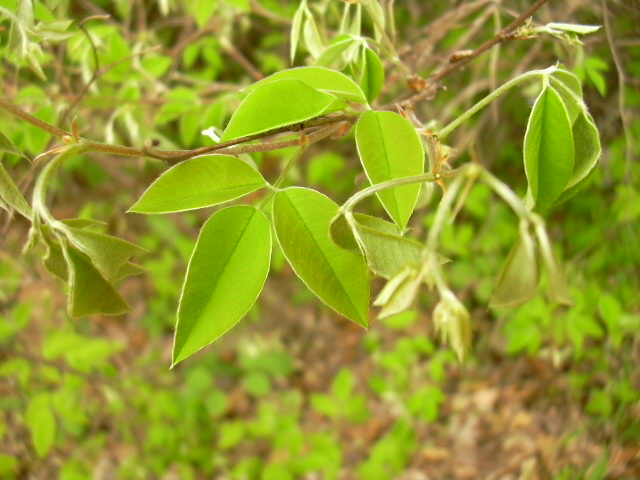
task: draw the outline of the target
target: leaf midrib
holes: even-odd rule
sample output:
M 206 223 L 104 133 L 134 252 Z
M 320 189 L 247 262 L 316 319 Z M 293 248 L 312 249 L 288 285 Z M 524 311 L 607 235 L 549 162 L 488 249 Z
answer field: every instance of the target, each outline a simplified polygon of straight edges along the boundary
M 321 249 L 316 241 L 314 236 L 296 207 L 285 193 L 285 197 L 298 217 L 301 221 L 309 235 L 314 242 L 317 248 L 321 253 L 322 258 L 329 267 L 334 276 L 337 280 L 342 290 L 349 302 L 349 303 L 357 315 L 360 319 L 366 322 L 366 319 L 362 318 L 357 307 L 349 294 L 343 283 L 336 273 L 333 267 L 327 258 L 323 250 Z
M 248 228 L 251 221 L 256 212 L 255 210 L 248 219 L 247 222 L 238 237 L 238 240 L 228 256 L 221 270 L 220 274 L 213 284 L 205 304 L 201 311 L 198 312 L 197 317 L 198 321 L 202 316 L 204 311 L 206 311 L 211 301 L 213 294 L 225 273 L 228 265 L 235 252 L 237 249 L 244 234 Z M 189 337 L 193 330 L 196 322 L 191 322 L 191 324 L 187 330 L 185 339 Z M 176 327 L 176 331 L 180 323 L 180 310 L 178 314 L 179 316 L 178 323 Z M 186 342 L 185 340 L 180 348 L 183 348 Z

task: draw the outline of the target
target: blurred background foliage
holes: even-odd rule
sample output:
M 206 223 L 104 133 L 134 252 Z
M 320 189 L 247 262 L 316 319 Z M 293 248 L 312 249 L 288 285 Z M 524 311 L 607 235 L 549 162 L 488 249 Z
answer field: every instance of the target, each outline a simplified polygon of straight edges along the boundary
M 317 302 L 275 252 L 274 269 L 260 302 L 231 334 L 169 371 L 173 325 L 182 277 L 200 225 L 210 212 L 148 217 L 124 213 L 163 169 L 161 162 L 93 154 L 66 162 L 58 177 L 53 212 L 57 218 L 93 218 L 106 222 L 103 230 L 142 245 L 150 251 L 139 259 L 148 274 L 126 280 L 120 289 L 134 308 L 130 315 L 69 320 L 63 292 L 34 255 L 20 255 L 29 225 L 21 218 L 0 217 L 0 478 L 61 479 L 416 479 L 631 479 L 640 477 L 640 183 L 640 5 L 634 0 L 552 2 L 536 13 L 535 23 L 566 22 L 606 25 L 597 33 L 584 38 L 585 45 L 566 45 L 551 37 L 506 42 L 446 79 L 444 91 L 415 109 L 420 120 L 449 122 L 498 84 L 528 69 L 544 68 L 560 60 L 583 80 L 586 100 L 602 134 L 604 151 L 600 167 L 575 198 L 545 214 L 550 231 L 564 258 L 575 306 L 555 308 L 542 293 L 522 308 L 492 312 L 486 309 L 501 264 L 518 233 L 515 218 L 483 185 L 475 186 L 457 220 L 445 233 L 442 254 L 454 260 L 448 270 L 449 280 L 472 313 L 477 327 L 472 357 L 461 367 L 451 352 L 433 342 L 429 311 L 435 300 L 425 294 L 420 310 L 373 323 L 369 332 L 338 317 Z M 188 148 L 212 143 L 202 130 L 223 127 L 240 100 L 235 92 L 263 76 L 289 67 L 289 30 L 298 3 L 273 0 L 95 0 L 34 0 L 33 18 L 13 0 L 0 0 L 0 88 L 3 95 L 47 122 L 67 127 L 75 116 L 82 136 L 110 143 L 139 146 L 152 139 L 166 148 Z M 524 0 L 421 2 L 382 2 L 395 13 L 395 42 L 402 60 L 425 78 L 455 51 L 477 47 L 532 3 Z M 536 91 L 513 91 L 459 130 L 451 141 L 454 165 L 473 158 L 524 194 L 521 145 L 524 128 Z M 288 181 L 309 185 L 343 201 L 364 182 L 350 140 L 314 144 Z M 53 144 L 50 135 L 3 114 L 0 130 L 33 159 Z M 308 0 L 322 42 L 327 45 L 340 20 L 342 1 Z M 386 59 L 387 80 L 379 104 L 408 95 L 402 73 Z M 27 192 L 33 176 L 32 165 L 7 153 L 1 162 Z M 287 156 L 285 151 L 251 155 L 267 178 L 275 178 Z M 435 200 L 426 196 L 411 225 L 420 234 L 431 222 Z M 295 66 L 312 61 L 304 47 L 296 55 Z M 382 213 L 381 206 L 369 203 L 370 212 Z M 365 15 L 363 34 L 373 32 Z M 98 66 L 87 34 L 95 44 Z

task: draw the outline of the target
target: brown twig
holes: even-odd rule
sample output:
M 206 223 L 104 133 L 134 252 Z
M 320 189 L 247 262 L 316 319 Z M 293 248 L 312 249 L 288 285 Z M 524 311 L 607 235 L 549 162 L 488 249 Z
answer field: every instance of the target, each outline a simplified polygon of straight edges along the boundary
M 447 76 L 465 65 L 494 46 L 507 40 L 513 38 L 513 33 L 530 17 L 545 4 L 550 0 L 537 0 L 533 5 L 511 23 L 492 38 L 477 48 L 469 55 L 454 63 L 449 64 L 430 77 L 427 85 L 424 90 L 401 102 L 399 105 L 403 107 L 412 105 L 420 101 L 433 96 L 437 92 L 440 81 Z
M 275 142 L 259 145 L 251 145 L 238 149 L 233 150 L 229 148 L 237 145 L 281 133 L 292 132 L 298 132 L 309 128 L 345 122 L 353 123 L 357 117 L 349 114 L 339 114 L 326 116 L 295 124 L 276 128 L 268 131 L 242 137 L 214 145 L 187 150 L 163 150 L 146 147 L 140 148 L 105 144 L 78 137 L 79 142 L 87 146 L 89 151 L 107 153 L 114 155 L 134 157 L 150 157 L 162 160 L 168 164 L 172 165 L 196 156 L 218 151 L 228 154 L 237 154 L 273 150 L 295 145 L 297 143 Z M 0 97 L 0 107 L 17 117 L 50 133 L 59 137 L 73 137 L 72 133 L 61 129 L 45 122 Z
M 271 142 L 260 144 L 231 147 L 216 150 L 216 153 L 228 155 L 238 155 L 248 153 L 253 153 L 276 150 L 286 148 L 298 146 L 301 144 L 301 139 L 304 135 L 305 146 L 314 143 L 332 135 L 340 129 L 342 121 L 352 122 L 352 120 L 344 120 L 335 124 L 325 124 L 325 128 L 322 128 L 312 133 L 306 135 L 304 131 L 300 132 L 301 136 L 292 139 L 275 142 Z M 166 161 L 171 165 L 178 163 L 183 160 L 174 160 Z
M 1 97 L 0 98 L 0 107 L 15 116 L 43 130 L 59 137 L 71 135 L 70 133 L 55 126 L 41 120 L 16 106 Z

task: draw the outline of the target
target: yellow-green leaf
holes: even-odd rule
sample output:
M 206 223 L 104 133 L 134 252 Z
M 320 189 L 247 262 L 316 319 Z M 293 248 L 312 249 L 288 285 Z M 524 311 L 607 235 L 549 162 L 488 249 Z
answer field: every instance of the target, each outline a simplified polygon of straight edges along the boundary
M 271 232 L 269 222 L 262 212 L 251 206 L 234 206 L 215 212 L 203 226 L 189 263 L 178 310 L 178 318 L 173 350 L 173 366 L 214 341 L 239 322 L 255 302 L 263 288 L 270 267 L 271 247 Z
M 51 407 L 51 400 L 49 394 L 45 393 L 38 393 L 30 398 L 25 414 L 25 421 L 30 431 L 33 444 L 39 457 L 43 458 L 49 453 L 54 444 L 55 440 L 57 426 L 55 417 Z
M 317 191 L 301 188 L 288 188 L 276 194 L 274 202 L 274 221 L 277 238 L 287 259 L 296 273 L 317 296 L 334 310 L 357 323 L 366 327 L 368 322 L 369 280 L 366 264 L 362 256 L 342 249 L 333 243 L 329 237 L 329 227 L 338 210 L 338 206 L 331 200 Z
M 248 87 L 245 91 L 252 91 L 261 86 L 279 80 L 290 79 L 302 81 L 307 85 L 316 90 L 332 94 L 345 100 L 363 103 L 367 102 L 361 89 L 354 81 L 345 75 L 337 71 L 328 68 L 318 67 L 299 67 L 278 72 L 271 75 Z
M 155 180 L 138 201 L 131 207 L 130 211 L 138 213 L 164 213 L 184 211 L 212 206 L 235 199 L 262 188 L 267 185 L 262 175 L 248 164 L 235 157 L 226 155 L 209 155 L 194 158 L 178 164 L 168 170 Z
M 300 80 L 286 79 L 272 82 L 261 86 L 250 92 L 234 113 L 222 136 L 221 141 L 223 142 L 242 137 L 267 132 L 273 129 L 302 122 L 342 107 L 335 96 L 318 91 Z M 346 105 L 343 100 L 342 104 Z
M 362 164 L 371 183 L 376 184 L 404 177 L 424 174 L 424 152 L 422 143 L 415 129 L 408 120 L 394 112 L 382 112 L 368 111 L 362 114 L 356 126 L 355 136 L 358 150 Z M 416 204 L 421 188 L 419 184 L 402 186 L 383 191 L 377 194 L 383 205 L 393 220 L 401 229 L 405 228 Z

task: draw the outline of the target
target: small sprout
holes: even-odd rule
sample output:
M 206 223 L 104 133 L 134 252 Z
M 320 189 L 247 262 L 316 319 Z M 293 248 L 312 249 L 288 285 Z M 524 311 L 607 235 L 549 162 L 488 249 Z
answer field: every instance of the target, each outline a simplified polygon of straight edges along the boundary
M 449 59 L 448 59 L 450 63 L 455 63 L 459 61 L 472 55 L 474 51 L 474 50 L 469 49 L 467 50 L 463 50 L 457 51 L 450 55 Z
M 602 26 L 594 25 L 586 25 L 562 23 L 550 23 L 540 27 L 525 26 L 517 31 L 517 38 L 521 38 L 526 39 L 534 37 L 542 33 L 546 33 L 552 35 L 570 45 L 584 45 L 580 39 L 579 36 L 596 32 Z
M 414 74 L 407 78 L 407 83 L 413 91 L 417 92 L 421 92 L 425 89 L 427 85 L 427 81 L 418 75 Z
M 382 308 L 377 318 L 384 318 L 398 314 L 413 307 L 422 279 L 416 265 L 409 264 L 404 267 L 393 277 L 389 280 L 376 299 L 373 304 Z
M 440 333 L 441 339 L 443 343 L 449 343 L 456 354 L 460 362 L 463 362 L 471 344 L 472 326 L 469 312 L 450 290 L 441 291 L 441 299 L 434 309 L 433 318 L 436 332 Z

